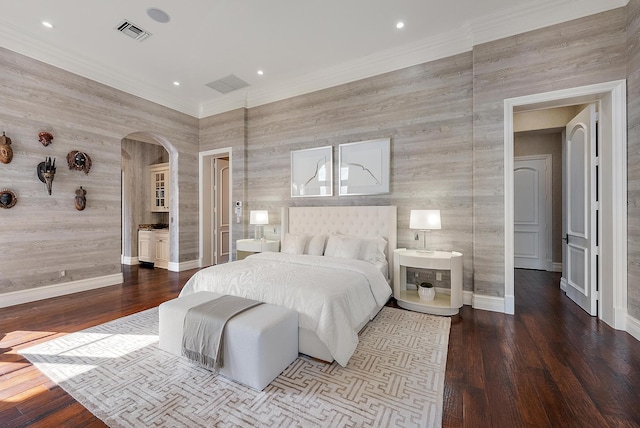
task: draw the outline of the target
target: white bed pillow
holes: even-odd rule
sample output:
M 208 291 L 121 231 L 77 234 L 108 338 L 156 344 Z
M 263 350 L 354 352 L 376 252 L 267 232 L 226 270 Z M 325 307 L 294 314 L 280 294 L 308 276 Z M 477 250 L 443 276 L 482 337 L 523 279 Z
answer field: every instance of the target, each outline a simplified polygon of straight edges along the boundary
M 302 234 L 293 234 L 287 233 L 281 247 L 281 252 L 291 254 L 304 254 L 305 247 L 307 236 Z
M 357 258 L 375 264 L 378 262 L 387 262 L 386 255 L 387 241 L 382 237 L 369 237 L 349 235 L 342 235 L 361 240 L 361 247 Z
M 321 256 L 324 255 L 326 238 L 326 235 L 314 235 L 309 238 L 305 250 L 305 254 Z
M 332 235 L 327 238 L 327 243 L 324 255 L 329 257 L 333 257 L 351 259 L 358 259 L 358 257 L 362 243 L 361 239 L 349 236 Z

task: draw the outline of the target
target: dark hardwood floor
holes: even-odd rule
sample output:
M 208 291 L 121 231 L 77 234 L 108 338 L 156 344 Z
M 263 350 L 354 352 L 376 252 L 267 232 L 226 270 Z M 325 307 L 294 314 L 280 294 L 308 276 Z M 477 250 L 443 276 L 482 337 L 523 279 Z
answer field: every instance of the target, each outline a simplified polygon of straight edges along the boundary
M 626 333 L 614 330 L 586 314 L 558 290 L 559 274 L 536 271 L 518 270 L 516 274 L 516 316 L 463 308 L 459 316 L 453 317 L 446 370 L 443 427 L 640 427 L 640 343 Z M 23 305 L 0 309 L 0 427 L 30 426 L 53 427 L 104 427 L 101 422 L 20 356 L 17 351 L 36 343 L 153 307 L 176 296 L 186 281 L 195 271 L 176 273 L 160 269 L 124 267 L 124 284 Z

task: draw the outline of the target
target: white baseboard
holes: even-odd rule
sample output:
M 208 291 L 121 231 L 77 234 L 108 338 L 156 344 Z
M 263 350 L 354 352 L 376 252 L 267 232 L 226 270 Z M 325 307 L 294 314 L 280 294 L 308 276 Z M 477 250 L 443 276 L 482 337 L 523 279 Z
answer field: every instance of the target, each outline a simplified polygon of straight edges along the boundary
M 193 261 L 179 262 L 181 263 L 169 262 L 168 265 L 168 270 L 171 271 L 175 272 L 179 272 L 187 270 L 199 268 L 201 263 L 200 264 L 200 260 L 191 260 Z
M 550 269 L 548 269 L 548 271 L 557 272 L 562 272 L 563 265 L 561 264 L 563 263 L 553 262 Z
M 119 284 L 123 283 L 123 277 L 122 273 L 74 281 L 64 283 L 45 286 L 1 294 L 0 307 L 6 307 L 50 298 L 103 287 Z
M 135 265 L 139 264 L 139 261 L 137 256 L 135 257 L 123 256 L 122 254 L 121 259 L 121 263 L 125 265 Z
M 496 312 L 505 313 L 505 299 L 502 297 L 498 297 L 482 295 L 474 294 L 473 297 L 473 301 L 472 305 L 474 309 L 478 309 Z
M 634 337 L 635 339 L 640 341 L 640 320 L 639 320 L 635 318 L 630 315 L 627 315 L 626 326 L 626 331 Z
M 471 291 L 463 291 L 463 304 L 466 305 L 472 305 L 473 303 L 473 292 Z

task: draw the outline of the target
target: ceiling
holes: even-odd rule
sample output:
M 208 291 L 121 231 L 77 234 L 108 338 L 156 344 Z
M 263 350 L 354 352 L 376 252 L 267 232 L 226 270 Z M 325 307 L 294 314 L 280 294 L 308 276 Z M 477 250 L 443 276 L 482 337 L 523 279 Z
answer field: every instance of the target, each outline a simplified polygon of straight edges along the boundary
M 289 0 L 134 0 L 0 0 L 0 45 L 9 49 L 196 117 L 203 117 L 242 106 L 251 107 L 470 50 L 473 45 L 625 5 L 629 0 Z M 250 86 L 223 95 L 205 84 L 232 74 L 247 82 Z M 115 30 L 124 18 L 152 35 L 140 42 Z M 158 8 L 170 15 L 169 23 L 155 22 L 146 11 L 151 8 Z M 43 20 L 53 23 L 53 29 L 42 26 Z M 404 28 L 396 29 L 397 21 L 405 22 Z

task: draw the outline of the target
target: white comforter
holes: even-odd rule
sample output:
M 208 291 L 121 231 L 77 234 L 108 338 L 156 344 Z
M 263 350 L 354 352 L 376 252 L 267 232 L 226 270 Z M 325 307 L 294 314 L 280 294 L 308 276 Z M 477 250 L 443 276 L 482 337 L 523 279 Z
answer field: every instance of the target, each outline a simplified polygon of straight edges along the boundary
M 338 363 L 345 366 L 359 343 L 356 328 L 374 317 L 391 295 L 391 289 L 383 276 L 375 266 L 365 261 L 327 257 L 278 253 L 262 253 L 250 256 L 244 260 L 206 268 L 198 272 L 187 282 L 180 295 L 186 295 L 201 291 L 210 291 L 244 297 L 293 309 L 299 313 L 299 327 L 316 333 Z

